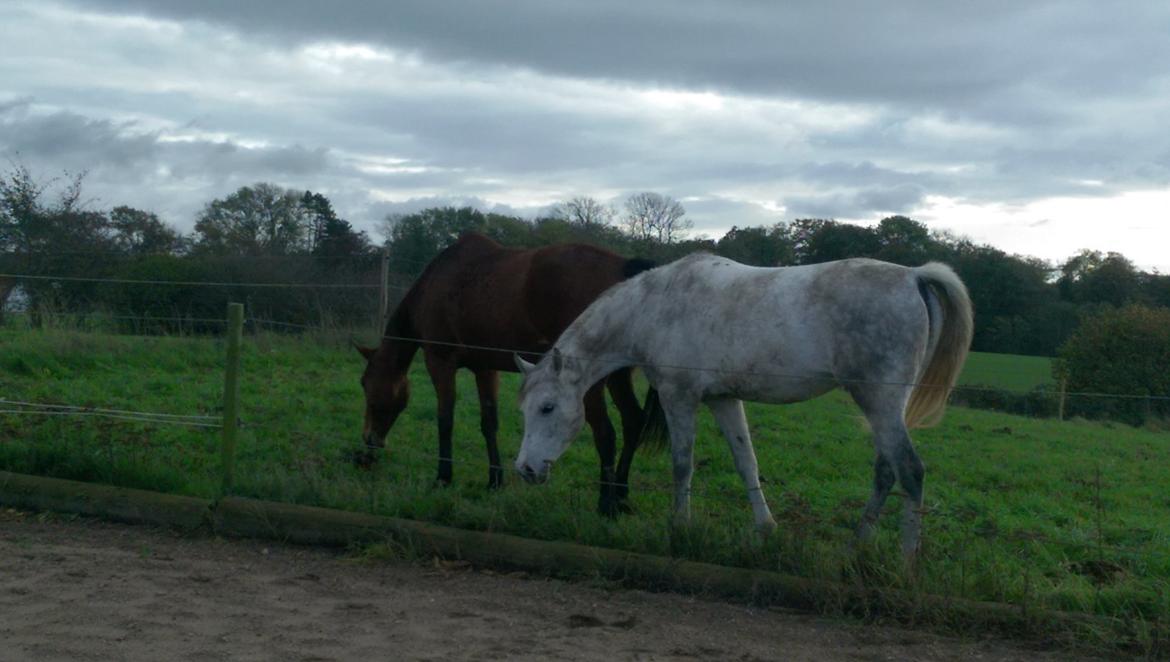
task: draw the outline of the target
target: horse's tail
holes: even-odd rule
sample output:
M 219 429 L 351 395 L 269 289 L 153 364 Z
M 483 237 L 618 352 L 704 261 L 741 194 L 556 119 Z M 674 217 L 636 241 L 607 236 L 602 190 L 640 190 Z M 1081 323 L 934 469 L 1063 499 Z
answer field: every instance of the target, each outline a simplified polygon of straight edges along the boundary
M 643 423 L 638 442 L 638 447 L 654 453 L 661 452 L 668 446 L 669 434 L 665 412 L 662 406 L 657 389 L 650 387 L 647 393 L 643 411 Z
M 920 293 L 927 308 L 929 323 L 929 338 L 926 355 L 927 362 L 910 397 L 904 416 L 907 427 L 925 427 L 936 424 L 941 418 L 948 398 L 967 357 L 973 333 L 973 309 L 966 287 L 949 266 L 933 262 L 915 269 Z

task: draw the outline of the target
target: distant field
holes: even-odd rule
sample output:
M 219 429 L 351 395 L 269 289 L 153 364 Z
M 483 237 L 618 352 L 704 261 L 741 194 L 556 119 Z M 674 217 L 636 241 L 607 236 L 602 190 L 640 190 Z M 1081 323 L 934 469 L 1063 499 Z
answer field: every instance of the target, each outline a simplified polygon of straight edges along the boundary
M 979 352 L 972 352 L 960 377 L 959 384 L 991 386 L 1013 391 L 1029 391 L 1040 385 L 1053 383 L 1051 358 L 1046 357 L 1027 356 Z
M 887 508 L 873 565 L 860 569 L 850 549 L 851 533 L 871 485 L 873 450 L 854 405 L 839 393 L 794 406 L 748 406 L 768 498 L 782 526 L 763 544 L 752 531 L 750 510 L 726 447 L 708 414 L 700 419 L 695 487 L 697 515 L 689 533 L 672 538 L 668 528 L 670 470 L 667 454 L 637 457 L 631 486 L 636 513 L 612 522 L 595 515 L 597 461 L 586 433 L 559 464 L 553 482 L 536 488 L 513 481 L 495 493 L 485 490 L 487 471 L 471 375 L 462 374 L 456 418 L 456 484 L 444 490 L 431 486 L 435 468 L 434 396 L 419 360 L 413 370 L 413 400 L 392 433 L 385 461 L 371 471 L 357 470 L 343 459 L 357 447 L 361 422 L 360 357 L 343 343 L 262 335 L 245 339 L 242 418 L 245 422 L 236 471 L 241 495 L 400 516 L 544 539 L 560 539 L 739 566 L 765 568 L 837 581 L 865 572 L 866 582 L 891 588 L 909 585 L 897 552 L 897 498 Z M 1170 435 L 1118 425 L 1043 421 L 952 407 L 941 426 L 913 434 L 927 468 L 926 554 L 915 587 L 941 594 L 1146 619 L 1170 619 Z M 219 412 L 223 343 L 216 340 L 0 330 L 0 394 L 9 399 L 187 414 Z M 0 414 L 0 469 L 214 497 L 218 484 L 218 433 L 134 422 Z M 1048 379 L 1047 359 L 980 354 L 973 356 L 963 381 L 1025 390 Z M 501 450 L 506 460 L 515 456 L 521 433 L 514 375 L 506 375 L 501 390 Z

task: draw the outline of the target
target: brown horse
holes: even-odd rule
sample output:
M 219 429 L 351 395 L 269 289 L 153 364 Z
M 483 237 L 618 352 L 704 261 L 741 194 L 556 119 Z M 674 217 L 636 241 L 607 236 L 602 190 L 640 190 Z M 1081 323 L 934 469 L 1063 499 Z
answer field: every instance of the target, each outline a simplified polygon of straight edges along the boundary
M 367 363 L 361 382 L 367 400 L 363 438 L 367 450 L 357 456 L 359 462 L 373 462 L 379 455 L 388 433 L 409 400 L 408 368 L 420 347 L 437 396 L 439 444 L 438 483 L 449 484 L 452 479 L 452 440 L 456 370 L 467 367 L 475 374 L 480 404 L 481 426 L 489 458 L 489 489 L 501 486 L 504 476 L 497 445 L 498 371 L 517 371 L 512 351 L 538 355 L 548 350 L 564 329 L 607 288 L 655 265 L 651 261 L 625 258 L 611 252 L 584 244 L 564 244 L 535 249 L 509 249 L 482 235 L 469 232 L 432 260 L 390 317 L 378 348 L 358 348 Z M 591 428 L 601 465 L 601 492 L 597 509 L 608 516 L 626 509 L 629 467 L 647 419 L 634 391 L 629 367 L 611 374 L 587 390 L 584 400 L 586 419 Z M 603 389 L 607 386 L 621 416 L 624 445 L 615 469 L 616 435 L 607 415 Z M 659 406 L 649 413 L 661 416 Z

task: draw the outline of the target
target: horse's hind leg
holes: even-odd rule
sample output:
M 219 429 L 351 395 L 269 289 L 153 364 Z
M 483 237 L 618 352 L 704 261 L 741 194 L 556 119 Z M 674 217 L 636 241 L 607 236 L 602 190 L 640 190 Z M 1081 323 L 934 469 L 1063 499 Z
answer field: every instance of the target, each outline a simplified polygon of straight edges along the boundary
M 866 406 L 863 398 L 857 398 L 866 414 L 874 433 L 874 440 L 876 452 L 874 490 L 867 504 L 857 534 L 864 539 L 872 536 L 883 505 L 895 481 L 901 485 L 906 494 L 901 525 L 902 551 L 907 558 L 914 559 L 920 548 L 923 504 L 924 466 L 912 445 L 902 414 L 904 399 L 897 400 L 893 405 L 876 409 Z
M 888 461 L 892 464 L 899 483 L 907 495 L 904 503 L 901 527 L 902 551 L 907 558 L 912 559 L 920 552 L 923 505 L 923 494 L 925 467 L 912 445 L 905 425 L 899 421 L 899 432 L 894 433 L 886 451 Z
M 617 516 L 621 508 L 616 495 L 618 483 L 614 467 L 614 461 L 616 452 L 615 431 L 608 417 L 604 395 L 604 380 L 592 386 L 586 393 L 584 399 L 585 415 L 592 432 L 600 463 L 600 473 L 598 511 L 603 515 L 609 517 Z
M 608 388 L 621 417 L 622 433 L 622 447 L 616 470 L 616 488 L 615 497 L 620 507 L 623 507 L 628 497 L 629 486 L 628 481 L 633 457 L 639 445 L 644 421 L 643 412 L 632 384 L 632 369 L 627 368 L 614 372 L 607 380 Z
M 755 519 L 756 527 L 765 535 L 775 529 L 776 524 L 767 504 L 760 484 L 757 461 L 743 407 L 742 401 L 737 399 L 721 399 L 706 402 L 708 407 L 712 412 L 732 451 L 736 468 L 745 484 Z
M 872 539 L 876 532 L 876 526 L 885 502 L 896 480 L 894 471 L 886 456 L 877 451 L 874 467 L 874 481 L 873 492 L 865 507 L 862 517 L 857 529 L 857 536 L 860 540 L 867 541 Z
M 481 422 L 481 431 L 484 437 L 488 455 L 489 465 L 489 474 L 488 489 L 495 489 L 503 486 L 503 470 L 500 459 L 497 442 L 498 424 L 498 393 L 499 385 L 498 372 L 493 370 L 482 370 L 475 373 L 480 405 Z

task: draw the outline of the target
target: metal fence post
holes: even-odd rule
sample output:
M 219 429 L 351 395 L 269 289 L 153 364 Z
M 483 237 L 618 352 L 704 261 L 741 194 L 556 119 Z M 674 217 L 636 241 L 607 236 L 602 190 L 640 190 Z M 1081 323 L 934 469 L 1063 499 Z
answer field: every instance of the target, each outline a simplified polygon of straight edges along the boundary
M 233 485 L 235 453 L 238 425 L 239 372 L 244 306 L 239 303 L 228 303 L 227 345 L 223 404 L 222 437 L 222 478 L 221 495 L 227 495 Z

